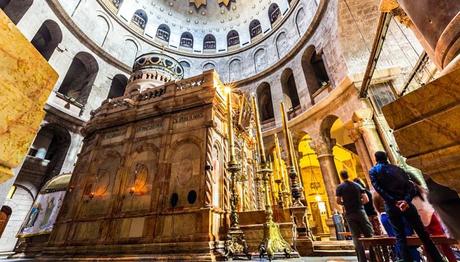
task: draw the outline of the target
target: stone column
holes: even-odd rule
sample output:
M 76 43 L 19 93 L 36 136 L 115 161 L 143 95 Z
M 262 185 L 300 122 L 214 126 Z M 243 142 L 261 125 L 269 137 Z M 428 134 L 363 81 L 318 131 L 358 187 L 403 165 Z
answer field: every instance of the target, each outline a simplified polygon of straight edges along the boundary
M 373 118 L 373 112 L 369 109 L 364 109 L 366 110 L 361 110 L 354 113 L 353 118 L 354 126 L 362 136 L 362 138 L 365 144 L 367 151 L 371 158 L 372 164 L 376 164 L 375 163 L 374 153 L 378 151 L 386 151 L 381 141 L 375 124 Z
M 332 149 L 336 142 L 335 139 L 322 137 L 317 140 L 312 142 L 311 147 L 316 152 L 320 167 L 321 172 L 323 177 L 326 188 L 326 192 L 328 196 L 330 207 L 332 212 L 335 210 L 340 210 L 340 209 L 335 200 L 335 191 L 340 182 L 334 160 Z
M 370 183 L 370 179 L 367 171 L 373 166 L 373 159 L 372 161 L 373 156 L 371 156 L 367 148 L 364 140 L 360 131 L 356 128 L 353 128 L 349 130 L 349 136 L 354 142 L 360 161 L 362 167 L 365 172 L 367 181 Z

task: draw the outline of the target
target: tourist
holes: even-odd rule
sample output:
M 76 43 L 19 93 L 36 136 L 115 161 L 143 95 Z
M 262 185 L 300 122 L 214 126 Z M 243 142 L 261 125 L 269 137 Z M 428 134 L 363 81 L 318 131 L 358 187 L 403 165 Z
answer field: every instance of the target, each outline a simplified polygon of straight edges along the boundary
M 347 171 L 340 171 L 340 176 L 344 182 L 337 187 L 336 191 L 337 203 L 344 206 L 345 212 L 345 216 L 351 232 L 353 241 L 358 257 L 358 262 L 366 261 L 365 251 L 359 240 L 360 236 L 368 237 L 372 237 L 373 232 L 372 227 L 364 210 L 363 204 L 369 203 L 369 199 L 365 192 L 364 188 L 350 180 Z
M 443 261 L 442 257 L 424 227 L 416 208 L 411 202 L 416 193 L 415 186 L 411 183 L 409 178 L 405 171 L 398 167 L 388 163 L 386 152 L 378 151 L 375 155 L 377 163 L 369 172 L 374 189 L 378 192 L 385 202 L 385 208 L 391 223 L 395 231 L 397 241 L 400 248 L 401 255 L 404 261 L 413 261 L 409 248 L 407 244 L 406 235 L 404 231 L 404 219 L 410 224 L 424 245 L 426 253 L 433 261 L 438 262 Z
M 391 224 L 385 209 L 384 205 L 384 201 L 380 195 L 376 192 L 374 192 L 373 197 L 373 201 L 377 211 L 380 213 L 380 220 L 386 232 L 389 237 L 396 237 L 395 232 Z M 420 253 L 417 249 L 417 247 L 408 247 L 414 262 L 421 262 L 421 257 Z M 406 236 L 411 236 L 414 234 L 413 230 L 404 218 L 403 224 L 404 222 L 404 232 Z M 394 252 L 399 259 L 402 259 L 400 250 L 402 250 L 397 242 L 394 248 Z
M 434 209 L 431 204 L 427 200 L 427 189 L 423 188 L 420 180 L 413 175 L 411 180 L 416 184 L 417 193 L 412 202 L 417 209 L 418 212 L 427 232 L 432 235 L 445 235 L 445 232 L 436 214 Z M 452 250 L 448 244 L 444 244 L 439 246 L 440 249 L 443 254 L 448 260 L 450 262 L 457 262 L 455 255 Z
M 446 225 L 449 236 L 458 240 L 460 240 L 460 198 L 457 192 L 445 186 L 439 184 L 429 177 L 424 177 L 429 191 L 428 196 L 428 200 L 435 209 L 437 213 L 441 219 Z
M 355 178 L 353 181 L 358 184 L 362 187 L 364 188 L 365 192 L 369 199 L 368 203 L 364 204 L 364 209 L 373 227 L 374 235 L 382 235 L 381 225 L 379 221 L 378 215 L 376 211 L 373 203 L 372 194 L 365 186 L 364 182 L 359 178 Z

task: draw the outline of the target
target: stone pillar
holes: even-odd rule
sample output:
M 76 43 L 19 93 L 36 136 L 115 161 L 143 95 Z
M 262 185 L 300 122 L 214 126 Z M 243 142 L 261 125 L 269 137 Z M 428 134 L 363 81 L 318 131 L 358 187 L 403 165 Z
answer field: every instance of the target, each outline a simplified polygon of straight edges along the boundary
M 370 179 L 367 171 L 373 166 L 373 159 L 372 161 L 373 156 L 371 156 L 367 148 L 364 140 L 361 133 L 358 128 L 354 128 L 349 130 L 349 136 L 354 142 L 360 161 L 362 168 L 365 170 L 366 178 L 370 184 Z
M 386 151 L 381 141 L 375 124 L 373 118 L 373 112 L 369 109 L 364 109 L 366 110 L 361 110 L 354 113 L 353 118 L 354 125 L 358 132 L 362 135 L 362 139 L 373 164 L 375 163 L 374 153 L 378 151 Z
M 317 155 L 320 167 L 321 172 L 323 177 L 326 188 L 326 192 L 328 196 L 330 207 L 332 211 L 337 210 L 341 210 L 335 200 L 335 191 L 340 182 L 334 160 L 332 149 L 336 142 L 335 139 L 323 137 L 313 142 L 310 146 L 313 148 Z

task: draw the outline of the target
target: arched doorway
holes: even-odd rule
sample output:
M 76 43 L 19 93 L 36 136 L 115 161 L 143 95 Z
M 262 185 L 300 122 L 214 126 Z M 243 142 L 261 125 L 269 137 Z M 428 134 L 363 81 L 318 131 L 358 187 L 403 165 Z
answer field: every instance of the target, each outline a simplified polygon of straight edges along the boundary
M 260 116 L 262 123 L 272 121 L 274 118 L 274 112 L 272 99 L 271 94 L 270 86 L 268 83 L 264 82 L 260 84 L 256 91 L 259 110 Z
M 306 81 L 307 85 L 309 91 L 312 104 L 316 103 L 315 102 L 314 98 L 326 87 L 330 85 L 330 80 L 322 57 L 322 53 L 317 53 L 315 46 L 309 46 L 305 51 L 302 57 L 302 67 Z
M 92 88 L 94 82 L 98 72 L 99 68 L 98 64 L 96 60 L 91 54 L 84 52 L 79 52 L 74 58 L 59 89 L 58 92 L 68 98 L 77 102 L 80 106 L 84 106 L 86 103 Z
M 62 38 L 62 33 L 57 23 L 51 20 L 46 20 L 42 25 L 33 38 L 31 42 L 41 55 L 47 60 L 49 59 L 57 47 L 60 42 L 61 44 Z
M 293 73 L 292 69 L 288 68 L 286 68 L 283 72 L 281 76 L 281 82 L 283 94 L 283 101 L 284 101 L 287 108 L 290 112 L 293 112 L 299 109 L 300 109 L 300 101 L 297 90 L 296 82 Z
M 0 0 L 0 7 L 5 13 L 12 21 L 16 25 L 22 18 L 31 6 L 33 4 L 33 0 Z
M 108 98 L 114 98 L 119 97 L 124 95 L 125 90 L 128 80 L 129 79 L 125 76 L 121 74 L 118 74 L 113 77 L 108 95 L 107 99 Z

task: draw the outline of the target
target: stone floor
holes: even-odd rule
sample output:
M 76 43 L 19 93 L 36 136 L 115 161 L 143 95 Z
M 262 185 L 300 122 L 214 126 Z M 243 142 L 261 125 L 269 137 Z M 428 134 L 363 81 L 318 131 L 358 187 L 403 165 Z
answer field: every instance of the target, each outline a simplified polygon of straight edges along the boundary
M 310 262 L 353 262 L 357 261 L 356 257 L 301 257 L 303 258 L 285 260 L 283 259 L 277 259 L 274 261 L 280 261 L 299 262 L 307 261 Z M 34 261 L 31 259 L 8 259 L 0 257 L 0 262 L 17 262 L 30 261 Z M 251 261 L 269 261 L 266 259 L 254 259 Z M 239 260 L 242 261 L 246 261 L 244 260 Z

